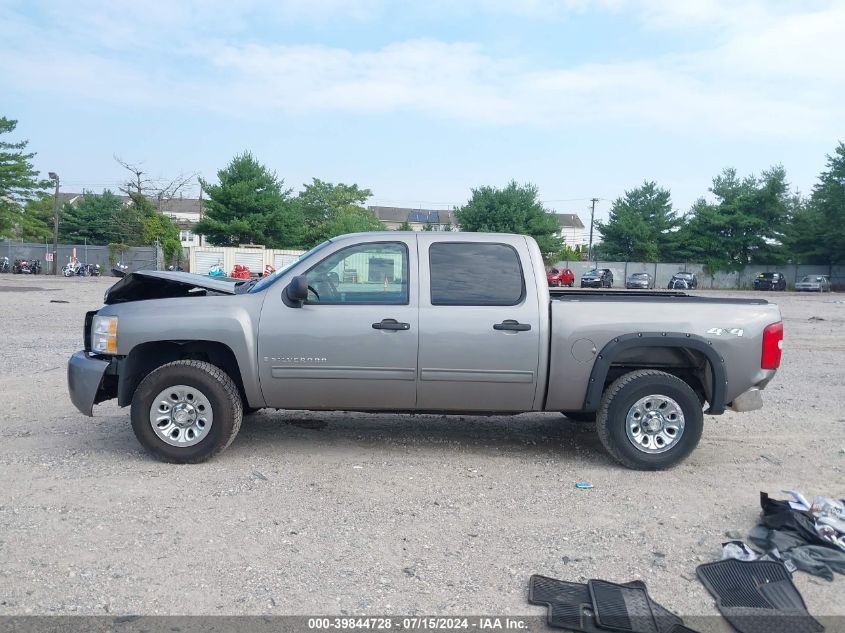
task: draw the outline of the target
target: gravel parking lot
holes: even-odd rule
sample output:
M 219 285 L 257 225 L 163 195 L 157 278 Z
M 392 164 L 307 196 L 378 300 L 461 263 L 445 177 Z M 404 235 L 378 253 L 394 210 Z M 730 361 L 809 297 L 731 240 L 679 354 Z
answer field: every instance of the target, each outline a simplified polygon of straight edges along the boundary
M 845 306 L 838 295 L 769 294 L 781 306 L 787 331 L 782 369 L 766 393 L 763 411 L 707 418 L 702 443 L 689 460 L 669 472 L 649 473 L 626 471 L 607 458 L 589 425 L 573 423 L 556 414 L 528 414 L 512 417 L 458 417 L 264 411 L 246 419 L 235 444 L 213 461 L 195 466 L 168 465 L 152 460 L 139 447 L 129 426 L 128 412 L 109 402 L 96 408 L 92 420 L 79 414 L 69 401 L 64 381 L 67 357 L 81 347 L 83 314 L 101 305 L 103 292 L 114 279 L 1 276 L 0 283 L 2 438 L 0 464 L 0 615 L 35 614 L 545 614 L 525 601 L 528 578 L 533 572 L 578 582 L 597 577 L 613 581 L 644 580 L 654 598 L 683 616 L 717 614 L 711 598 L 695 578 L 696 565 L 717 559 L 727 532 L 745 533 L 756 523 L 759 491 L 802 490 L 807 496 L 845 494 Z M 799 572 L 795 580 L 814 616 L 845 616 L 845 576 L 830 583 Z M 593 490 L 575 489 L 578 481 L 593 482 Z

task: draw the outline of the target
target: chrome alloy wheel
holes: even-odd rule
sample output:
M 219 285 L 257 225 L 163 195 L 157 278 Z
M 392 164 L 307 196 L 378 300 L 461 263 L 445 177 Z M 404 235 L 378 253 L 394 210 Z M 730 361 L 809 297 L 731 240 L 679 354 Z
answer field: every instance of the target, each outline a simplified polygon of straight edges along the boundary
M 197 444 L 208 434 L 213 422 L 213 411 L 208 398 L 196 388 L 184 385 L 175 385 L 160 392 L 153 401 L 149 415 L 150 423 L 157 436 L 167 444 L 178 447 L 188 447 Z
M 670 449 L 678 443 L 683 434 L 685 422 L 683 412 L 680 405 L 673 399 L 667 396 L 654 394 L 641 398 L 629 409 L 626 419 L 626 431 L 629 441 L 639 450 L 646 453 L 655 454 L 662 453 Z

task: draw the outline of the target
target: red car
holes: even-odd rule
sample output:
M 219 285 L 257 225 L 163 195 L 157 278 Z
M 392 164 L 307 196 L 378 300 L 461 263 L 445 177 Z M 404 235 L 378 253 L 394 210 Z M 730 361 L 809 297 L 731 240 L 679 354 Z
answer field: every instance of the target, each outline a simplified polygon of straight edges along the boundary
M 565 285 L 570 287 L 574 286 L 575 276 L 572 270 L 568 268 L 564 268 L 559 270 L 555 268 L 552 268 L 547 271 L 548 286 L 561 287 Z

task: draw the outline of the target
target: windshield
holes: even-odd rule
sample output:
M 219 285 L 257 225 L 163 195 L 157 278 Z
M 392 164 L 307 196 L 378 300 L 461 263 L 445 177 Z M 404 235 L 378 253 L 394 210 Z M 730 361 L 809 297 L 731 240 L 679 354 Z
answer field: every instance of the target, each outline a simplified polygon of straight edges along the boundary
M 760 278 L 772 279 L 773 278 L 778 274 L 776 273 L 761 273 L 757 276 Z
M 268 276 L 262 279 L 252 287 L 249 290 L 250 293 L 259 292 L 273 284 L 276 280 L 293 266 L 304 259 L 309 257 L 329 244 L 330 244 L 330 241 L 326 241 L 309 250 L 297 257 L 297 259 Z
M 640 278 L 645 279 L 643 278 L 648 278 L 648 273 L 635 273 L 630 276 L 633 278 Z
M 822 282 L 824 278 L 820 276 L 804 276 L 801 281 L 803 283 L 815 283 Z
M 601 273 L 597 270 L 591 270 L 584 274 L 583 277 L 595 277 L 600 276 Z
M 691 279 L 693 275 L 691 274 L 693 273 L 678 272 L 680 273 L 676 273 L 675 277 L 683 279 Z

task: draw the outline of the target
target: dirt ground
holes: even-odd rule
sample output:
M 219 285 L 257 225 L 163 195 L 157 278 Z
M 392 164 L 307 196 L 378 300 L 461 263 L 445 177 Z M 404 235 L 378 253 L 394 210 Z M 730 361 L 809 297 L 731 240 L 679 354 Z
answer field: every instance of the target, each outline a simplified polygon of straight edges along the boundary
M 782 369 L 766 392 L 763 411 L 707 418 L 701 445 L 685 463 L 666 473 L 631 472 L 606 457 L 592 428 L 553 414 L 527 414 L 514 417 L 459 417 L 265 411 L 246 419 L 235 444 L 211 462 L 193 466 L 166 465 L 146 456 L 131 433 L 127 411 L 110 402 L 96 407 L 94 419 L 78 414 L 66 394 L 65 369 L 68 356 L 81 347 L 83 314 L 101 305 L 103 292 L 114 279 L 61 279 L 0 275 L 0 390 L 3 400 L 0 451 L 0 615 L 47 614 L 515 614 L 541 616 L 545 610 L 526 603 L 527 578 L 536 573 L 573 581 L 601 578 L 613 581 L 645 580 L 653 597 L 682 616 L 715 616 L 714 602 L 695 577 L 696 565 L 717 559 L 728 532 L 747 533 L 759 517 L 758 492 L 798 489 L 806 494 L 845 495 L 845 306 L 840 295 L 769 294 L 781 307 L 787 332 Z M 845 576 L 831 583 L 799 572 L 794 579 L 814 616 L 845 616 Z M 575 489 L 581 480 L 595 484 L 592 490 Z

